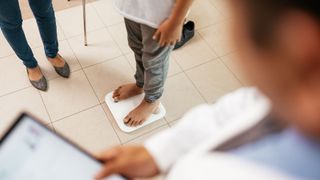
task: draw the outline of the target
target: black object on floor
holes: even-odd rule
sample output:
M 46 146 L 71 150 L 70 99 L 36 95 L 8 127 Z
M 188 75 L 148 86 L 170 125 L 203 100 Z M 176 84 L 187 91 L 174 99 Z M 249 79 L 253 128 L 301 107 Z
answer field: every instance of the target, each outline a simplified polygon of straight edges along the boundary
M 174 50 L 181 48 L 181 47 L 191 39 L 194 37 L 195 33 L 195 23 L 192 21 L 188 21 L 185 25 L 184 23 L 183 30 L 181 40 L 175 45 Z

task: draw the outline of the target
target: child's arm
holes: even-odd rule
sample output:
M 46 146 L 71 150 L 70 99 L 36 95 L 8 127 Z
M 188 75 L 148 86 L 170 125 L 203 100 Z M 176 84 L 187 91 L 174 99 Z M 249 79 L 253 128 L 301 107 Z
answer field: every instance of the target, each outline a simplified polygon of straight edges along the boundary
M 180 41 L 182 31 L 183 23 L 188 12 L 194 0 L 176 0 L 176 3 L 173 9 L 172 13 L 169 18 L 164 21 L 159 27 L 158 29 L 154 35 L 154 39 L 159 41 L 160 46 L 165 46 L 174 45 L 179 41 Z

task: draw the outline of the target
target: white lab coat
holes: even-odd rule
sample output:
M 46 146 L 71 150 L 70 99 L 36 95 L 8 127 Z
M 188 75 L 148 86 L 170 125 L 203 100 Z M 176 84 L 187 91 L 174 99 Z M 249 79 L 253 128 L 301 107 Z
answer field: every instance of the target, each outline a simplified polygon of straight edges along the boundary
M 211 151 L 228 140 L 238 135 L 242 132 L 247 130 L 255 125 L 270 113 L 271 105 L 270 101 L 255 88 L 243 88 L 221 98 L 218 102 L 212 105 L 203 105 L 196 108 L 187 113 L 174 128 L 166 130 L 158 134 L 146 141 L 145 146 L 152 155 L 161 171 L 169 174 L 167 179 L 174 180 L 179 179 L 188 180 L 194 179 L 195 175 L 209 179 L 222 179 L 221 172 L 225 172 L 224 168 L 230 169 L 228 166 L 243 164 L 251 164 L 235 157 L 227 155 L 223 159 L 221 154 L 217 155 Z M 261 171 L 264 171 L 271 176 L 276 176 L 280 173 L 270 173 L 274 170 L 268 170 L 264 166 Z M 231 177 L 232 174 L 225 174 L 226 176 Z M 255 165 L 257 173 L 259 168 Z M 221 162 L 225 159 L 225 163 Z M 208 163 L 211 168 L 208 168 Z M 279 179 L 286 179 L 284 178 L 276 178 Z M 235 171 L 233 174 L 237 174 Z M 234 163 L 234 161 L 239 163 Z M 218 164 L 214 162 L 219 162 Z

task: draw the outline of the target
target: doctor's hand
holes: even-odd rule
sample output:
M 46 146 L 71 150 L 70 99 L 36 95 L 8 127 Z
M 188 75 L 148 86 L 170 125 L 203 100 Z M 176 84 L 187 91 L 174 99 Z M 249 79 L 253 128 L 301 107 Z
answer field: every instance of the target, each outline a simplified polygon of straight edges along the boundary
M 95 179 L 100 179 L 116 174 L 120 174 L 128 178 L 151 177 L 155 176 L 159 174 L 159 170 L 153 158 L 149 152 L 142 146 L 119 146 L 101 153 L 97 158 L 105 163 L 103 169 L 96 175 Z
M 159 27 L 153 36 L 153 39 L 159 42 L 159 43 L 161 47 L 168 46 L 172 46 L 179 42 L 181 38 L 183 25 L 183 22 L 181 23 L 173 19 L 168 18 L 170 19 L 165 20 Z

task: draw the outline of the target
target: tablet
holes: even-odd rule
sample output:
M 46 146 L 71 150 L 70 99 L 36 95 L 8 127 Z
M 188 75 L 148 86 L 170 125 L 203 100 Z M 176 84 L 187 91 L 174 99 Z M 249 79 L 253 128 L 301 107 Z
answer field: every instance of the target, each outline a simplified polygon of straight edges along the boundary
M 94 179 L 94 175 L 101 169 L 102 164 L 88 153 L 76 145 L 65 138 L 51 131 L 51 130 L 34 118 L 24 113 L 14 123 L 0 140 L 0 180 L 19 180 L 23 179 L 32 180 L 90 180 Z M 119 180 L 124 179 L 119 176 L 109 177 L 108 180 Z

